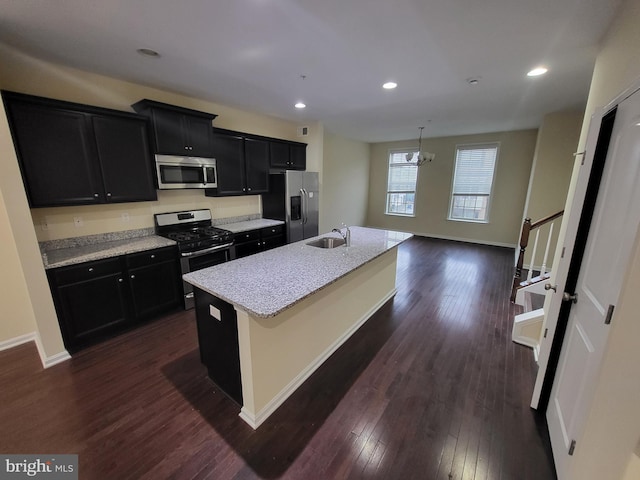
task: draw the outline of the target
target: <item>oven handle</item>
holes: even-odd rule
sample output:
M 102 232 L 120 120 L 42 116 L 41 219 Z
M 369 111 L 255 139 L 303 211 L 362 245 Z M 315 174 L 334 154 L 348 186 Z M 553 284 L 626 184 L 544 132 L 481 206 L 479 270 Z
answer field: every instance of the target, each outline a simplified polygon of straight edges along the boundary
M 181 253 L 182 258 L 183 257 L 193 257 L 203 255 L 212 252 L 225 249 L 231 247 L 233 244 L 233 242 L 225 244 L 216 246 L 202 250 L 200 250 L 193 252 L 187 252 Z

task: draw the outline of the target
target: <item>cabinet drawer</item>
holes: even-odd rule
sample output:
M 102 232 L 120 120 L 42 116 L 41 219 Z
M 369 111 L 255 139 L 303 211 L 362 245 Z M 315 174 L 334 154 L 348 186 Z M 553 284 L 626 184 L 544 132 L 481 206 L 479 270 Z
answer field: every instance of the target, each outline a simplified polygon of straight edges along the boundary
M 260 234 L 260 230 L 249 230 L 251 231 L 246 231 L 235 234 L 234 238 L 236 244 L 258 240 L 261 238 Z
M 261 234 L 263 238 L 265 237 L 281 235 L 284 234 L 285 229 L 284 228 L 284 224 L 280 224 L 282 225 L 277 225 L 269 227 L 266 227 L 261 230 Z
M 163 248 L 151 250 L 133 254 L 126 255 L 127 268 L 135 268 L 150 265 L 169 260 L 177 260 L 177 252 L 175 247 L 171 246 Z
M 99 261 L 82 263 L 82 264 L 66 267 L 61 267 L 53 271 L 52 275 L 58 285 L 64 285 L 69 284 L 113 274 L 117 274 L 122 272 L 122 265 L 119 257 L 117 258 L 107 259 Z

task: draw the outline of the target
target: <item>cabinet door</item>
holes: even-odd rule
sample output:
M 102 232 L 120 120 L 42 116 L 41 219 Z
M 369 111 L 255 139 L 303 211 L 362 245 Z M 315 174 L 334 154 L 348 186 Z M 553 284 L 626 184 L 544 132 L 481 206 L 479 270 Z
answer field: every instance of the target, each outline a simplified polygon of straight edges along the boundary
M 269 142 L 262 140 L 245 138 L 245 157 L 246 179 L 246 194 L 256 194 L 268 192 L 269 182 L 269 170 L 270 166 L 269 159 Z
M 214 156 L 216 160 L 218 179 L 217 195 L 241 195 L 245 193 L 244 139 L 240 136 L 235 136 L 220 134 L 214 134 Z
M 152 121 L 154 129 L 154 136 L 156 148 L 156 153 L 172 155 L 191 155 L 184 135 L 183 116 L 174 112 L 157 109 L 152 109 Z
M 269 142 L 270 158 L 270 163 L 271 167 L 278 168 L 289 168 L 290 162 L 290 156 L 289 145 L 283 142 L 279 142 Z
M 127 323 L 129 319 L 127 308 L 128 302 L 126 284 L 119 259 L 111 259 L 103 261 L 87 263 L 79 266 L 61 268 L 51 274 L 55 283 L 54 294 L 65 345 L 68 349 L 73 349 L 117 330 Z
M 212 127 L 212 123 L 210 119 L 189 116 L 185 115 L 183 125 L 185 129 L 187 142 L 189 147 L 190 156 L 202 157 L 209 158 L 214 156 L 213 138 Z
M 107 202 L 118 202 L 151 201 L 157 199 L 152 165 L 152 157 L 148 142 L 146 121 L 142 119 L 137 119 L 112 116 L 102 116 L 94 115 L 92 119 L 98 155 L 102 171 Z
M 27 102 L 7 100 L 7 104 L 12 132 L 30 205 L 37 207 L 100 203 L 104 201 L 99 170 L 94 158 L 94 148 L 86 114 Z
M 145 319 L 157 314 L 171 310 L 179 305 L 180 297 L 178 282 L 179 277 L 177 263 L 176 261 L 164 261 L 147 266 L 129 269 L 128 272 L 132 295 L 134 315 L 136 319 Z
M 290 144 L 290 169 L 299 170 L 306 170 L 306 145 Z

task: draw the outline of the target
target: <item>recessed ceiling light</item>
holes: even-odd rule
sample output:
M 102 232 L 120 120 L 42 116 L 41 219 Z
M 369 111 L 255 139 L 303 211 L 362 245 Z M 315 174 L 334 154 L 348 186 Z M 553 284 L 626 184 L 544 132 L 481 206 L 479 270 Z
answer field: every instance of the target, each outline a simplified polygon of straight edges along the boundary
M 533 69 L 527 73 L 527 76 L 539 76 L 544 74 L 547 73 L 548 69 L 545 67 L 541 66 Z
M 394 89 L 397 87 L 397 83 L 393 82 L 387 82 L 383 84 L 383 88 L 386 89 L 391 90 L 389 89 Z
M 306 108 L 306 104 L 302 102 L 298 102 L 293 106 L 298 109 L 302 109 Z
M 144 56 L 158 58 L 156 57 L 160 57 L 160 55 L 157 51 L 150 49 L 145 48 L 136 49 L 138 53 Z

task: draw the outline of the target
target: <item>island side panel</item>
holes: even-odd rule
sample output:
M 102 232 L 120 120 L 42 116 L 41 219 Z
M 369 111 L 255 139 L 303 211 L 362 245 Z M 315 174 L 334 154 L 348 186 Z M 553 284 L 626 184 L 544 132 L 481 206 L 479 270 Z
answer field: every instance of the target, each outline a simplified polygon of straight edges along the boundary
M 393 248 L 379 257 L 283 312 L 275 317 L 265 319 L 252 316 L 241 310 L 237 311 L 242 386 L 244 403 L 240 416 L 255 429 L 305 381 L 310 375 L 376 311 L 395 294 L 397 248 Z

